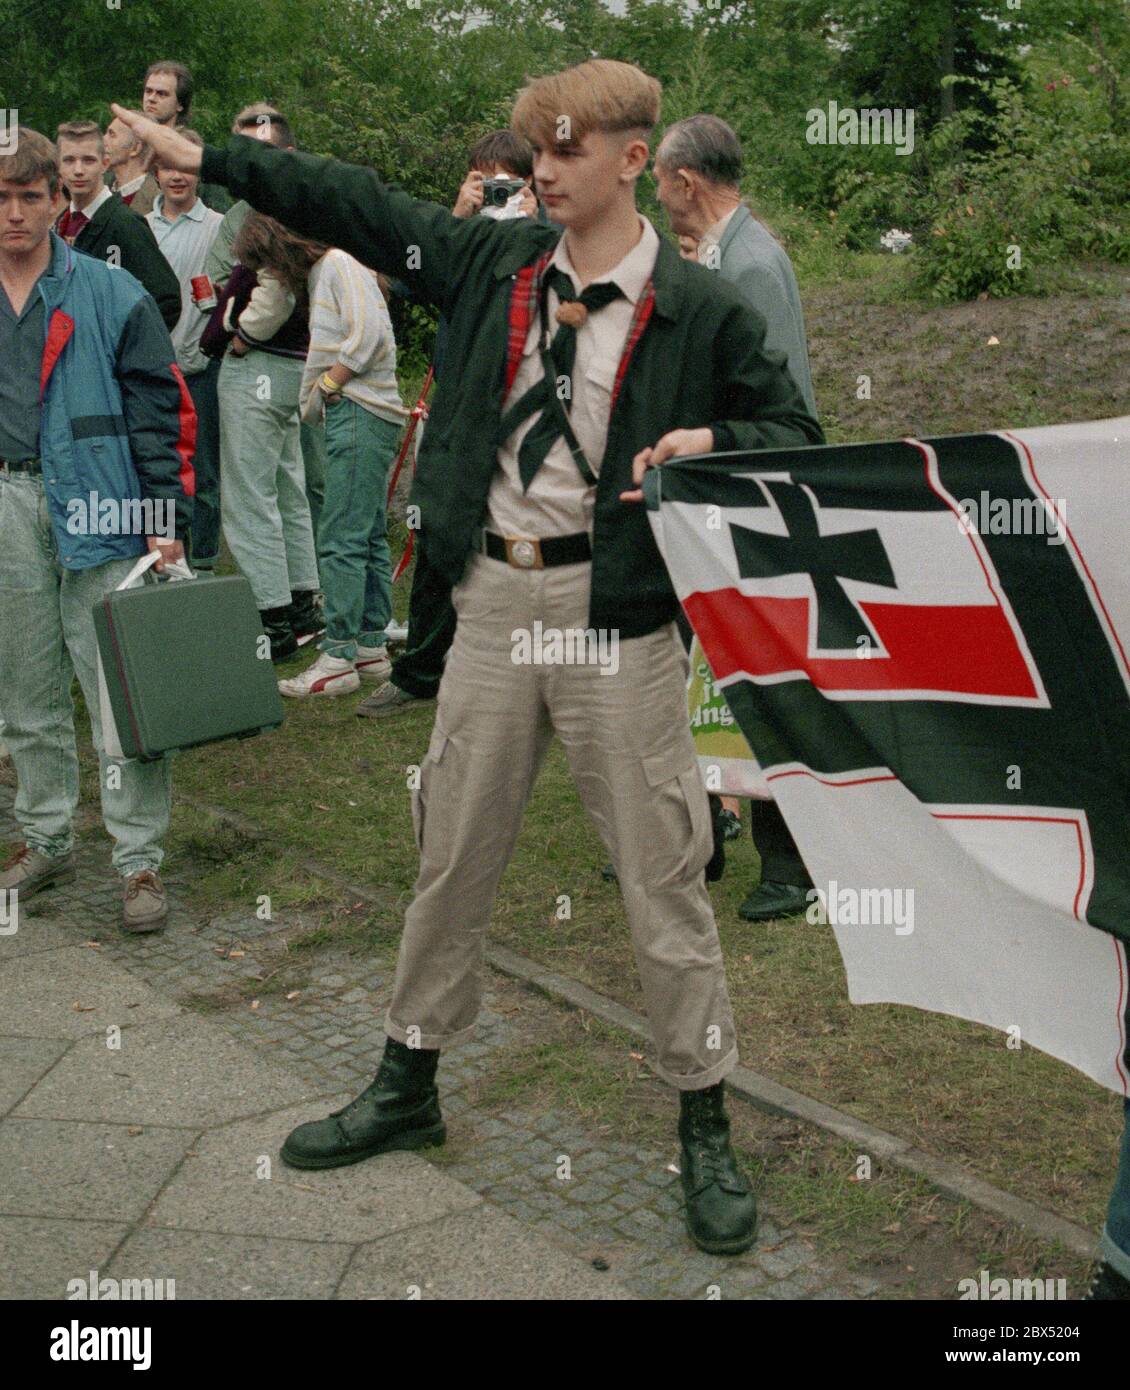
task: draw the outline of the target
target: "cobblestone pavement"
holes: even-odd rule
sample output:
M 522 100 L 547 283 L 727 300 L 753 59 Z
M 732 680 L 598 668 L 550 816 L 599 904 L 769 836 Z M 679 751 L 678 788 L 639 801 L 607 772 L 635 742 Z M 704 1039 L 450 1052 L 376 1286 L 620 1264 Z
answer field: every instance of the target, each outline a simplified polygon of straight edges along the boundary
M 438 1166 L 524 1225 L 571 1251 L 636 1295 L 647 1298 L 858 1299 L 878 1293 L 878 1282 L 847 1272 L 763 1205 L 758 1244 L 742 1258 L 719 1258 L 697 1252 L 686 1237 L 678 1177 L 674 1170 L 676 1105 L 672 1096 L 670 1152 L 642 1149 L 587 1132 L 565 1113 L 478 1106 L 473 1093 L 497 1059 L 542 1036 L 557 1014 L 556 1006 L 505 978 L 491 974 L 476 1041 L 443 1054 L 439 1071 L 441 1100 L 449 1128 L 449 1148 L 438 1156 Z M 98 942 L 92 953 L 123 968 L 173 1004 L 199 1012 L 244 1045 L 294 1063 L 295 1071 L 325 1093 L 360 1090 L 371 1078 L 382 1042 L 381 1021 L 392 983 L 392 958 L 372 960 L 320 948 L 314 952 L 288 951 L 286 943 L 306 922 L 294 912 L 261 922 L 253 909 L 207 917 L 193 911 L 190 880 L 173 872 L 166 876 L 172 916 L 164 933 L 130 938 L 119 932 L 120 887 L 108 864 L 108 844 L 87 809 L 81 821 L 78 882 L 41 895 L 22 908 L 26 915 L 48 914 L 79 942 Z M 0 785 L 0 838 L 17 842 L 10 786 Z M 298 967 L 302 985 L 284 992 L 271 987 L 271 976 Z M 559 1177 L 565 1157 L 572 1175 Z

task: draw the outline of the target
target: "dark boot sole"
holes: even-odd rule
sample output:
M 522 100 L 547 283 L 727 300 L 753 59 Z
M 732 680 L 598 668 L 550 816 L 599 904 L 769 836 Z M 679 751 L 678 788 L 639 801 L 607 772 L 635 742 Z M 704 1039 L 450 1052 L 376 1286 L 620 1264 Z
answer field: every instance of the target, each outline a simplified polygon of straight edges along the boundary
M 446 1126 L 442 1123 L 429 1129 L 412 1131 L 391 1136 L 366 1149 L 343 1155 L 336 1155 L 317 1158 L 289 1154 L 285 1144 L 280 1151 L 281 1158 L 289 1167 L 305 1170 L 316 1170 L 347 1166 L 387 1152 L 416 1150 L 424 1148 L 444 1145 L 446 1138 Z
M 753 1233 L 748 1237 L 744 1237 L 738 1240 L 724 1241 L 707 1241 L 698 1237 L 688 1228 L 688 1234 L 695 1245 L 704 1252 L 717 1255 L 738 1255 L 752 1248 L 756 1243 L 757 1232 L 755 1228 Z

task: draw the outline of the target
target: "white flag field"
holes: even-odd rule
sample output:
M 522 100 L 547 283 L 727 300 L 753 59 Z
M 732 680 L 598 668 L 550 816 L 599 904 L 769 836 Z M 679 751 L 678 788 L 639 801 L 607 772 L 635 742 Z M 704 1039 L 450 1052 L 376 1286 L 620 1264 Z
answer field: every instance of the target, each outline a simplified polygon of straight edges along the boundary
M 1118 1094 L 1129 1093 L 1127 948 L 1130 924 L 1130 417 L 1090 423 L 923 440 L 686 458 L 648 471 L 644 486 L 653 534 L 720 693 L 750 746 L 817 885 L 808 919 L 832 924 L 854 1003 L 896 1002 L 981 1022 L 1062 1059 Z

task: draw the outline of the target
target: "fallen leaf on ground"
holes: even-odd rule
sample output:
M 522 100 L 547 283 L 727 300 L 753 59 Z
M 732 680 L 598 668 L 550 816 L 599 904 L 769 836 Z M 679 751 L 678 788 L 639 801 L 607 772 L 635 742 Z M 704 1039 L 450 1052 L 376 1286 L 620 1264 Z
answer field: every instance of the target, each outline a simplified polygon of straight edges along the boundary
M 991 335 L 986 341 L 986 345 L 991 346 L 995 346 L 1000 344 L 1000 340 L 995 335 Z
M 127 1129 L 127 1134 L 131 1136 L 137 1136 L 143 1133 L 143 1128 L 140 1126 L 129 1126 Z
M 228 958 L 243 958 L 246 953 L 242 950 L 233 950 L 228 952 Z
M 260 1001 L 257 999 L 251 1001 L 250 1006 L 251 1010 L 258 1010 Z
M 84 1012 L 95 1011 L 97 1006 L 83 1006 L 79 1001 L 75 1001 L 72 1006 L 72 1010 L 78 1012 Z
M 881 1228 L 883 1232 L 894 1234 L 901 1232 L 902 1226 L 901 1221 L 895 1221 Z
M 300 996 L 300 991 L 296 990 L 286 993 L 285 997 L 287 1001 L 292 1001 Z

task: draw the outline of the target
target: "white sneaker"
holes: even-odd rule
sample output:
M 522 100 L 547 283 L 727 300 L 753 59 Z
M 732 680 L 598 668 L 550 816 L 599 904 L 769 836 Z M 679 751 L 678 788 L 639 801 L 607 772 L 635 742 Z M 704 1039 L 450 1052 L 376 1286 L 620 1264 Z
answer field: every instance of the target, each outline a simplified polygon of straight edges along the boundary
M 388 656 L 386 647 L 366 647 L 358 645 L 354 665 L 358 674 L 363 680 L 374 681 L 386 681 L 391 673 L 391 662 Z
M 338 658 L 322 652 L 311 666 L 297 677 L 278 681 L 278 689 L 283 696 L 302 699 L 312 697 L 341 695 L 356 691 L 360 685 L 360 678 L 352 661 Z

